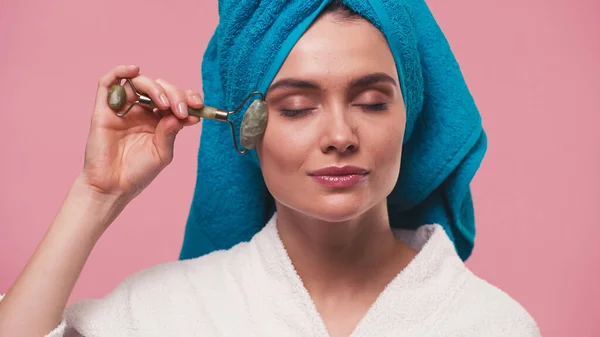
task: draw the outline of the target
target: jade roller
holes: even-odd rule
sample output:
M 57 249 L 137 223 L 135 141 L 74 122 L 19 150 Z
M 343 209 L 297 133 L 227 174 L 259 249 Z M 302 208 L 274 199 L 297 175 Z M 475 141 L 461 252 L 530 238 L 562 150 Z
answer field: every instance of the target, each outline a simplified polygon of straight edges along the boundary
M 261 92 L 255 91 L 246 97 L 240 105 L 234 111 L 228 111 L 208 106 L 197 109 L 188 106 L 188 114 L 195 117 L 204 118 L 230 123 L 234 146 L 237 152 L 241 154 L 245 154 L 251 149 L 255 147 L 262 137 L 266 128 L 267 122 L 267 105 Z M 109 90 L 107 100 L 109 107 L 120 117 L 124 116 L 137 104 L 153 109 L 157 107 L 150 97 L 144 94 L 138 92 L 130 79 L 126 78 L 127 83 L 129 84 L 137 98 L 124 112 L 118 112 L 126 106 L 127 97 L 125 87 L 120 84 L 121 78 Z M 236 141 L 235 128 L 233 123 L 228 116 L 239 111 L 251 97 L 257 95 L 260 97 L 251 103 L 243 117 L 240 129 L 240 142 L 243 148 L 240 150 Z

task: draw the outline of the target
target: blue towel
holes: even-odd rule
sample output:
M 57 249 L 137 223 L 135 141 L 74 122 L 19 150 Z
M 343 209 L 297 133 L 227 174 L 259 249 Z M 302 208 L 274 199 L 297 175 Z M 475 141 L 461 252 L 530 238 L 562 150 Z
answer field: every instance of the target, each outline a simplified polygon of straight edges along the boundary
M 384 33 L 395 59 L 407 112 L 406 132 L 404 140 L 400 175 L 396 187 L 388 198 L 390 225 L 395 228 L 415 228 L 424 224 L 438 223 L 446 230 L 461 258 L 465 261 L 472 252 L 475 234 L 474 208 L 469 185 L 485 154 L 487 144 L 479 113 L 446 38 L 423 0 L 346 0 L 346 5 L 367 19 Z M 220 21 L 206 50 L 202 65 L 205 104 L 232 111 L 252 90 L 266 92 L 290 50 L 330 0 L 219 0 Z M 247 241 L 264 226 L 275 210 L 274 202 L 265 185 L 255 150 L 242 157 L 233 149 L 229 126 L 224 123 L 204 119 L 199 152 L 196 186 L 179 259 L 193 258 L 216 250 L 229 248 L 242 241 Z M 239 131 L 242 113 L 231 118 Z

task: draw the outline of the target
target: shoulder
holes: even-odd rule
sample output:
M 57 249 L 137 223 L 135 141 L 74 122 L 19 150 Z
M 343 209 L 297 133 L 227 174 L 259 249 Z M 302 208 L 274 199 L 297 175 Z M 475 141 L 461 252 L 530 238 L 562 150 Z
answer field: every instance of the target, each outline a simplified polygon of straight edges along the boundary
M 440 225 L 419 227 L 418 231 L 399 233 L 400 237 L 420 252 L 417 256 L 413 274 L 423 276 L 418 278 L 420 287 L 426 283 L 434 285 L 435 291 L 431 290 L 427 291 L 425 296 L 429 297 L 435 294 L 440 302 L 437 308 L 436 317 L 433 329 L 443 336 L 501 336 L 532 337 L 541 336 L 535 321 L 525 308 L 505 292 L 476 275 L 467 267 L 457 254 L 453 244 Z
M 169 333 L 185 335 L 188 330 L 176 330 L 187 326 L 190 321 L 202 324 L 197 317 L 210 317 L 210 310 L 217 310 L 223 301 L 232 304 L 241 299 L 241 290 L 235 276 L 236 270 L 244 267 L 252 256 L 250 243 L 242 243 L 228 250 L 217 251 L 194 259 L 162 263 L 135 273 L 128 277 L 103 298 L 81 300 L 71 305 L 64 314 L 68 326 L 87 335 L 109 335 L 116 336 L 127 335 L 133 332 L 142 335 L 156 331 L 163 331 L 168 321 Z
M 465 336 L 465 332 L 470 332 L 466 336 L 503 336 L 526 337 L 536 337 L 541 336 L 537 323 L 522 305 L 502 290 L 475 275 L 467 269 L 467 278 L 462 289 L 454 299 L 447 310 L 445 331 L 450 335 Z M 449 332 L 457 332 L 455 334 Z

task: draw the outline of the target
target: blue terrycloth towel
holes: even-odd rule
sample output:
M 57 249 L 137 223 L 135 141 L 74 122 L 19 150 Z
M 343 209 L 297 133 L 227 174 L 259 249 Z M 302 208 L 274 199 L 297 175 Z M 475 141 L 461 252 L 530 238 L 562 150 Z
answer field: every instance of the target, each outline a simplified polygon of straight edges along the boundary
M 448 43 L 424 0 L 346 0 L 346 5 L 367 19 L 384 33 L 395 59 L 407 111 L 407 121 L 399 180 L 388 199 L 390 224 L 396 228 L 415 228 L 423 224 L 440 223 L 452 239 L 461 258 L 465 261 L 472 252 L 475 234 L 474 209 L 469 185 L 484 156 L 487 144 L 479 113 Z M 202 65 L 203 88 L 207 105 L 232 110 L 253 90 L 266 92 L 290 50 L 330 0 L 219 0 L 220 22 L 207 48 Z M 274 202 L 265 186 L 255 150 L 244 156 L 237 154 L 232 145 L 230 129 L 226 123 L 204 120 L 198 159 L 197 180 L 180 258 L 192 258 L 248 240 L 263 227 L 275 211 Z M 242 116 L 237 114 L 232 116 L 238 131 Z

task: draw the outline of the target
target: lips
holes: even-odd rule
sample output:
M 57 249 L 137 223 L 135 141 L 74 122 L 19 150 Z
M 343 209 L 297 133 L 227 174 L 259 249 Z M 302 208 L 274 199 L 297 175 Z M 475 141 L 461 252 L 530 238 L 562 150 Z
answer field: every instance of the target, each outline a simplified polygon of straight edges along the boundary
M 333 166 L 313 171 L 308 174 L 314 181 L 331 188 L 337 188 L 350 187 L 356 185 L 364 180 L 368 173 L 370 172 L 366 169 L 354 166 L 345 166 L 339 167 Z
M 353 166 L 342 166 L 340 167 L 333 166 L 329 167 L 310 172 L 308 176 L 332 176 L 355 175 L 364 175 L 368 174 L 368 170 L 359 167 Z

